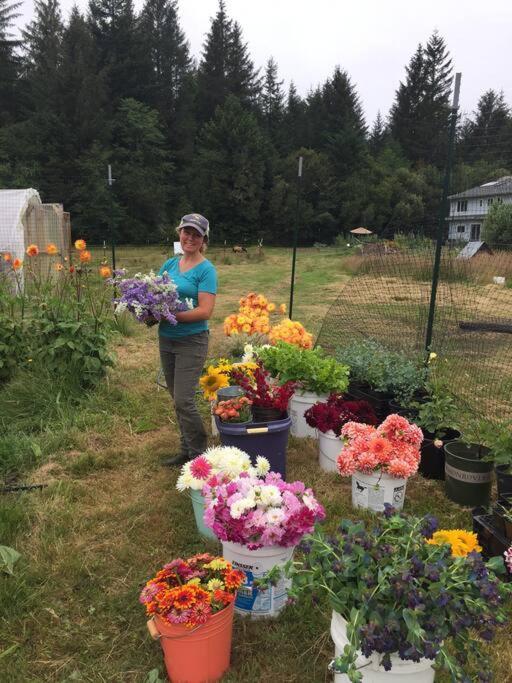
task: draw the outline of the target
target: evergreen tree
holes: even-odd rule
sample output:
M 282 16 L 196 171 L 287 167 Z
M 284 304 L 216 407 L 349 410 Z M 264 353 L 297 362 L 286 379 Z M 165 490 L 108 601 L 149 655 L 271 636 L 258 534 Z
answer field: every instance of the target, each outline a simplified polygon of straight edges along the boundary
M 369 138 L 369 144 L 370 150 L 374 155 L 379 153 L 383 148 L 385 144 L 387 136 L 387 129 L 383 118 L 379 109 L 377 115 L 371 130 Z
M 146 0 L 141 17 L 141 25 L 144 35 L 144 40 L 151 57 L 152 73 L 151 85 L 147 95 L 151 106 L 159 110 L 163 119 L 172 131 L 178 105 L 177 102 L 181 95 L 189 73 L 191 69 L 191 61 L 188 44 L 179 23 L 177 0 Z
M 478 160 L 498 160 L 507 158 L 507 152 L 512 154 L 512 135 L 510 135 L 510 128 L 511 118 L 510 109 L 505 102 L 503 92 L 498 93 L 489 88 L 479 99 L 476 110 L 473 114 L 474 118 L 467 121 L 462 129 L 460 156 L 467 162 L 474 162 Z
M 278 65 L 272 57 L 267 61 L 264 77 L 261 98 L 261 108 L 266 129 L 275 145 L 280 137 L 279 133 L 282 131 L 282 127 L 284 114 L 284 94 L 282 89 L 283 81 L 278 80 Z
M 336 66 L 332 79 L 327 80 L 322 89 L 322 147 L 328 154 L 338 179 L 342 181 L 346 178 L 364 162 L 366 151 L 366 126 L 362 107 L 355 89 L 347 73 Z
M 25 62 L 24 67 L 30 90 L 30 105 L 32 110 L 39 112 L 43 109 L 52 112 L 56 112 L 58 108 L 58 75 L 62 59 L 62 40 L 64 28 L 61 15 L 59 0 L 35 0 L 35 17 L 26 27 L 22 33 L 24 41 Z
M 252 61 L 249 55 L 247 44 L 243 43 L 241 26 L 227 17 L 224 0 L 219 0 L 219 7 L 216 15 L 213 20 L 203 48 L 203 53 L 198 72 L 198 116 L 201 121 L 209 121 L 213 115 L 217 106 L 222 105 L 228 95 L 235 95 L 246 107 L 255 108 L 260 89 L 260 83 Z
M 227 69 L 232 23 L 226 12 L 224 0 L 219 0 L 219 5 L 217 13 L 213 19 L 203 47 L 203 53 L 198 72 L 198 116 L 201 121 L 209 121 L 213 115 L 217 106 L 223 103 L 228 94 Z
M 133 97 L 144 100 L 151 82 L 151 67 L 150 54 L 144 42 L 144 35 L 135 17 L 132 0 L 89 0 L 89 23 L 99 51 L 99 59 L 100 67 L 106 70 L 109 92 L 115 106 L 120 98 Z
M 19 62 L 15 50 L 19 45 L 19 41 L 13 39 L 11 28 L 14 22 L 20 15 L 17 11 L 22 4 L 21 2 L 12 2 L 9 0 L 0 0 L 0 126 L 10 122 L 12 122 L 17 110 L 15 93 L 16 89 L 16 81 L 18 74 Z
M 417 159 L 419 155 L 418 142 L 420 106 L 424 96 L 426 87 L 425 79 L 424 50 L 420 43 L 406 68 L 406 77 L 405 82 L 401 82 L 395 96 L 395 101 L 391 109 L 390 118 L 390 127 L 393 136 L 409 159 Z
M 306 107 L 305 103 L 298 94 L 295 85 L 292 80 L 289 87 L 283 122 L 283 132 L 282 134 L 284 147 L 284 151 L 289 152 L 305 146 L 306 142 L 305 119 L 305 111 Z
M 215 240 L 235 242 L 254 236 L 259 228 L 259 219 L 262 203 L 265 163 L 267 152 L 265 141 L 254 115 L 245 109 L 239 100 L 231 94 L 222 107 L 218 107 L 211 122 L 206 124 L 200 136 L 194 167 L 195 184 L 193 194 L 194 206 L 202 213 L 208 216 L 215 228 Z
M 133 99 L 122 99 L 113 122 L 113 152 L 112 161 L 115 172 L 116 182 L 114 187 L 116 198 L 126 214 L 122 225 L 117 228 L 122 240 L 138 243 L 157 239 L 166 221 L 169 195 L 170 176 L 172 168 L 166 146 L 165 136 L 159 121 L 158 112 Z

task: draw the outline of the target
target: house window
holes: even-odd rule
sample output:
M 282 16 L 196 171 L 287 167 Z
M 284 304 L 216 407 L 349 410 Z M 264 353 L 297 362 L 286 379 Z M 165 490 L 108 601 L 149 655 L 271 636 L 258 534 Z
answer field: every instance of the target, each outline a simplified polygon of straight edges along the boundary
M 480 224 L 472 224 L 471 227 L 471 241 L 478 241 L 480 238 Z
M 467 200 L 461 200 L 457 202 L 457 212 L 463 212 L 467 211 Z
M 465 233 L 465 225 L 457 225 L 457 233 Z
M 489 206 L 493 204 L 493 199 L 492 197 L 488 199 L 487 202 L 487 203 Z
M 503 200 L 502 197 L 498 197 L 496 200 L 498 204 L 502 204 Z
M 479 206 L 482 207 L 483 205 L 483 200 L 480 200 L 479 202 Z

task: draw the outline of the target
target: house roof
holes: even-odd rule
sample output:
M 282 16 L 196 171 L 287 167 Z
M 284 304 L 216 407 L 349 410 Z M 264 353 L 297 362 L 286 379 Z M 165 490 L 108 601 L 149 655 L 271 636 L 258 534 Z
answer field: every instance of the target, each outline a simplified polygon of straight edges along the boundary
M 458 259 L 468 259 L 472 257 L 477 254 L 480 250 L 493 253 L 492 252 L 484 241 L 469 241 L 457 256 Z
M 507 194 L 512 194 L 512 176 L 504 176 L 498 179 L 456 194 L 450 195 L 448 199 L 454 199 L 493 196 Z
M 351 230 L 349 231 L 353 234 L 365 235 L 374 234 L 370 230 L 364 227 L 359 227 Z

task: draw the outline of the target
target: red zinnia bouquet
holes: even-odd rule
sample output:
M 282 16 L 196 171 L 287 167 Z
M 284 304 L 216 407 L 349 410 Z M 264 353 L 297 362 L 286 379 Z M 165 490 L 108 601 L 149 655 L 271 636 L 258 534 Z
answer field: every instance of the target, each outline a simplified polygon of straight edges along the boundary
M 259 365 L 253 372 L 253 378 L 251 379 L 241 371 L 235 370 L 231 372 L 232 379 L 244 390 L 245 394 L 254 406 L 269 408 L 274 408 L 282 412 L 286 411 L 288 406 L 289 401 L 295 390 L 297 382 L 289 381 L 280 386 L 276 384 L 271 384 L 269 380 L 271 374 Z
M 308 425 L 319 430 L 322 434 L 332 430 L 336 436 L 340 436 L 342 428 L 347 422 L 357 422 L 372 425 L 379 423 L 371 405 L 366 401 L 355 401 L 345 400 L 342 394 L 331 393 L 326 402 L 318 402 L 306 411 L 304 415 Z
M 171 624 L 182 624 L 188 629 L 207 622 L 211 615 L 222 610 L 234 601 L 237 589 L 245 582 L 245 574 L 241 571 L 233 569 L 231 563 L 223 558 L 204 553 L 196 555 L 186 560 L 179 558 L 165 565 L 146 585 L 142 591 L 139 600 L 146 608 L 147 616 L 158 615 Z

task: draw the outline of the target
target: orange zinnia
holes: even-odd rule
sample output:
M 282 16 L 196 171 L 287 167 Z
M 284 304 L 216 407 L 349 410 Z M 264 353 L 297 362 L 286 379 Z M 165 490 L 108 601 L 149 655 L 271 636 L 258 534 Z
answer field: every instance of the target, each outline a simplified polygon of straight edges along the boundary
M 46 247 L 46 249 L 45 250 L 48 255 L 54 255 L 58 253 L 58 249 L 56 245 L 53 243 L 49 243 Z
M 74 244 L 75 248 L 79 251 L 84 251 L 86 248 L 86 244 L 85 240 L 81 239 L 77 239 Z
M 92 257 L 90 252 L 86 250 L 83 251 L 82 250 L 79 257 L 81 262 L 84 263 L 90 262 Z
M 99 268 L 99 272 L 101 276 L 101 277 L 106 278 L 110 277 L 112 273 L 110 267 L 107 265 L 103 265 Z
M 11 254 L 8 252 L 6 252 L 3 256 L 4 261 L 9 262 L 11 261 Z
M 16 270 L 20 269 L 23 263 L 21 259 L 17 258 L 13 260 L 13 269 Z
M 36 256 L 39 254 L 39 250 L 38 246 L 34 244 L 31 244 L 27 247 L 26 252 L 29 257 Z
M 188 586 L 184 586 L 180 588 L 173 591 L 174 606 L 178 609 L 187 609 L 191 607 L 196 601 L 196 593 L 192 587 Z

